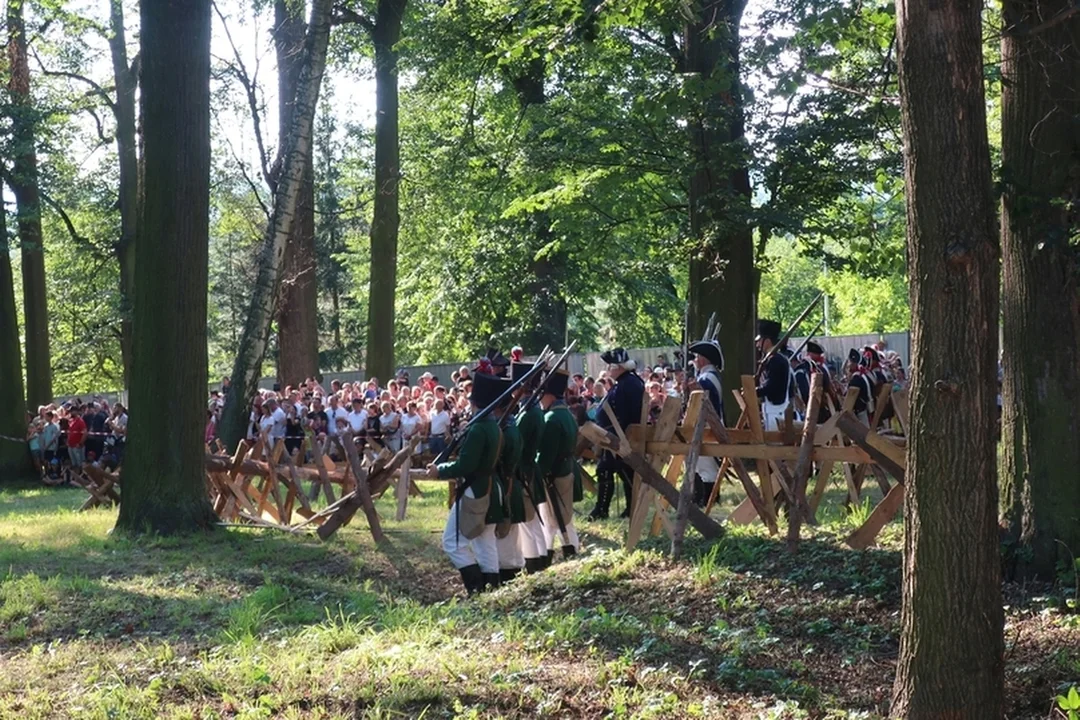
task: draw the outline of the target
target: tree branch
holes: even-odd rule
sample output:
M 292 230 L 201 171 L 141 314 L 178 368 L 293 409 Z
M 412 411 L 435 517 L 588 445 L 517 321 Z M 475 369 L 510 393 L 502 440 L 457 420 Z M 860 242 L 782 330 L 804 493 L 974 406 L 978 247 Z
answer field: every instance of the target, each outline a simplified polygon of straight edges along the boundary
M 81 82 L 91 87 L 94 92 L 93 93 L 101 98 L 114 113 L 115 111 L 115 102 L 109 94 L 110 89 L 106 88 L 89 78 L 77 73 L 65 71 L 47 70 L 35 51 L 33 54 L 38 64 L 42 74 L 48 77 L 63 77 Z
M 359 24 L 370 33 L 375 32 L 375 23 L 366 17 L 349 8 L 339 5 L 332 10 L 331 23 L 333 26 L 349 24 Z
M 224 16 L 218 7 L 216 1 L 211 3 L 225 31 L 225 35 L 233 52 L 235 64 L 227 64 L 228 68 L 244 88 L 252 118 L 255 137 L 259 153 L 261 169 L 264 180 L 273 192 L 276 184 L 271 173 L 269 159 L 263 137 L 259 107 L 254 80 L 248 74 L 240 54 L 233 40 Z
M 98 259 L 107 259 L 109 255 L 87 238 L 79 233 L 75 227 L 73 222 L 60 204 L 53 199 L 47 192 L 40 191 L 41 199 L 60 217 L 73 241 L 77 244 L 91 251 Z

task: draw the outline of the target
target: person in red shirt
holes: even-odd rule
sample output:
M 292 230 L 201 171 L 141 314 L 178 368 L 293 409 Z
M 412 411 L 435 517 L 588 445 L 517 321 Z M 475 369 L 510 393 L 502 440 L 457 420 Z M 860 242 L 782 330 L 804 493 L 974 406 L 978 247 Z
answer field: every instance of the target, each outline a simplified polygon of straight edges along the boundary
M 69 421 L 67 443 L 71 467 L 76 470 L 80 470 L 85 462 L 85 446 L 87 427 L 81 415 L 77 412 L 71 414 Z

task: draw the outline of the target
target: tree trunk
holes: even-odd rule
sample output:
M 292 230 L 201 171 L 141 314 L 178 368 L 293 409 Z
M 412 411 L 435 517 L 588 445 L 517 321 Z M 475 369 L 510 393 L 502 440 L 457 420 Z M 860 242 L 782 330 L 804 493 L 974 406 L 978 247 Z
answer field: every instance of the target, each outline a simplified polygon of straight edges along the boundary
M 905 176 L 913 354 L 909 444 L 907 448 L 904 570 L 901 644 L 891 712 L 895 717 L 1001 718 L 1003 713 L 1003 622 L 997 517 L 995 412 L 999 275 L 998 248 L 985 113 L 979 0 L 900 0 L 897 4 L 900 91 L 905 147 Z
M 313 153 L 308 153 L 293 227 L 286 248 L 282 273 L 281 293 L 278 302 L 278 377 L 282 385 L 297 385 L 307 378 L 317 376 L 319 369 L 316 263 L 315 258 L 314 187 Z M 306 25 L 303 17 L 304 3 L 291 0 L 276 0 L 274 37 L 278 68 L 279 86 L 279 147 L 285 146 L 290 125 L 301 64 Z
M 685 70 L 693 74 L 703 99 L 699 112 L 689 119 L 688 125 L 695 164 L 689 182 L 689 209 L 690 233 L 696 245 L 689 271 L 690 338 L 701 338 L 710 315 L 715 311 L 720 329 L 718 338 L 724 350 L 725 366 L 720 378 L 725 389 L 741 387 L 740 376 L 754 372 L 754 301 L 755 285 L 752 229 L 749 220 L 750 185 L 745 154 L 743 103 L 739 78 L 739 27 L 746 0 L 706 0 L 696 5 L 694 19 L 686 28 Z M 725 403 L 725 423 L 734 426 L 740 410 L 734 403 Z
M 16 199 L 18 232 L 21 250 L 25 330 L 27 396 L 29 405 L 35 407 L 53 402 L 52 381 L 43 239 L 41 223 L 35 129 L 37 118 L 31 94 L 23 7 L 25 0 L 9 0 L 7 8 L 9 39 L 8 43 L 13 151 L 13 167 L 9 183 Z
M 134 315 L 133 380 L 130 390 L 131 419 L 122 477 L 123 485 L 117 529 L 126 532 L 167 534 L 212 528 L 216 519 L 206 493 L 204 431 L 206 422 L 207 352 L 207 311 L 210 144 L 210 66 L 211 0 L 174 0 L 141 3 L 141 51 L 144 79 L 142 96 L 145 143 L 145 180 L 152 191 L 145 196 L 143 246 L 137 257 Z
M 135 283 L 135 251 L 138 232 L 139 169 L 136 134 L 136 91 L 138 83 L 138 70 L 128 63 L 125 34 L 123 0 L 110 0 L 110 24 L 111 34 L 109 41 L 117 97 L 113 109 L 116 122 L 116 139 L 119 161 L 119 206 L 121 218 L 121 235 L 115 250 L 119 264 L 121 316 L 121 350 L 125 387 L 130 388 L 132 382 L 133 302 Z
M 274 193 L 274 209 L 266 230 L 258 262 L 259 267 L 244 327 L 231 377 L 231 384 L 219 429 L 219 435 L 227 447 L 234 447 L 244 435 L 248 414 L 248 401 L 256 392 L 269 339 L 271 321 L 274 316 L 283 257 L 293 225 L 308 158 L 311 154 L 314 117 L 326 61 L 330 29 L 331 0 L 314 0 L 297 83 L 297 90 L 287 141 L 279 150 L 281 172 Z
M 400 177 L 399 154 L 397 53 L 395 47 L 401 35 L 402 20 L 407 0 L 379 0 L 376 19 L 372 34 L 375 58 L 376 98 L 375 160 L 375 191 L 373 219 L 370 233 L 371 247 L 368 326 L 365 368 L 367 374 L 384 380 L 392 376 L 394 365 L 396 270 L 399 223 L 399 183 Z
M 4 438 L 23 438 L 27 429 L 26 405 L 23 390 L 23 382 L 17 312 L 5 212 L 0 209 L 0 437 L 0 456 L 0 481 L 8 481 L 24 477 L 32 477 L 32 469 L 27 443 Z
M 1073 3 L 1066 0 L 1007 0 L 1003 6 L 1005 31 L 1002 38 L 1002 149 L 1004 192 L 1002 206 L 1003 296 L 1003 507 L 1009 533 L 1016 546 L 1016 569 L 1021 576 L 1055 580 L 1058 561 L 1080 553 L 1080 445 L 1076 440 L 1080 433 L 1080 305 L 1078 301 L 1076 249 L 1069 246 L 1075 220 L 1069 206 L 1080 191 L 1080 133 L 1076 125 L 1080 100 L 1074 84 L 1080 73 L 1080 15 L 1034 34 L 1027 30 L 1071 10 Z

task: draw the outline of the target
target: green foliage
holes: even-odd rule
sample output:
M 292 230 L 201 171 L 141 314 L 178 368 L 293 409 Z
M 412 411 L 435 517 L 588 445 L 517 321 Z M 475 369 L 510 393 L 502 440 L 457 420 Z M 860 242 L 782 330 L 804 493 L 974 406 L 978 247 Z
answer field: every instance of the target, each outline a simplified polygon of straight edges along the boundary
M 1058 709 L 1070 720 L 1078 720 L 1080 717 L 1080 693 L 1075 686 L 1070 688 L 1067 695 L 1058 695 L 1056 698 Z

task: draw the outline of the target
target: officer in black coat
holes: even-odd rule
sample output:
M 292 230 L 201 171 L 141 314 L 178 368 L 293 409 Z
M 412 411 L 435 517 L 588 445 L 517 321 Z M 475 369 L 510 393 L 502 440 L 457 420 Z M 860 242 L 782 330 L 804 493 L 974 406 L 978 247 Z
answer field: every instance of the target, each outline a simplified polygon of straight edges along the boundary
M 636 374 L 636 364 L 622 347 L 602 353 L 601 359 L 608 364 L 608 375 L 615 380 L 615 385 L 604 400 L 611 408 L 621 427 L 625 430 L 632 424 L 640 423 L 645 387 L 644 381 Z M 622 517 L 629 517 L 632 494 L 632 482 L 633 472 L 625 462 L 615 454 L 606 451 L 601 454 L 597 467 L 597 501 L 589 519 L 607 519 L 614 492 L 614 478 L 617 473 L 622 481 L 627 502 Z M 606 430 L 611 431 L 613 426 L 607 413 L 602 408 L 597 415 L 597 423 Z

